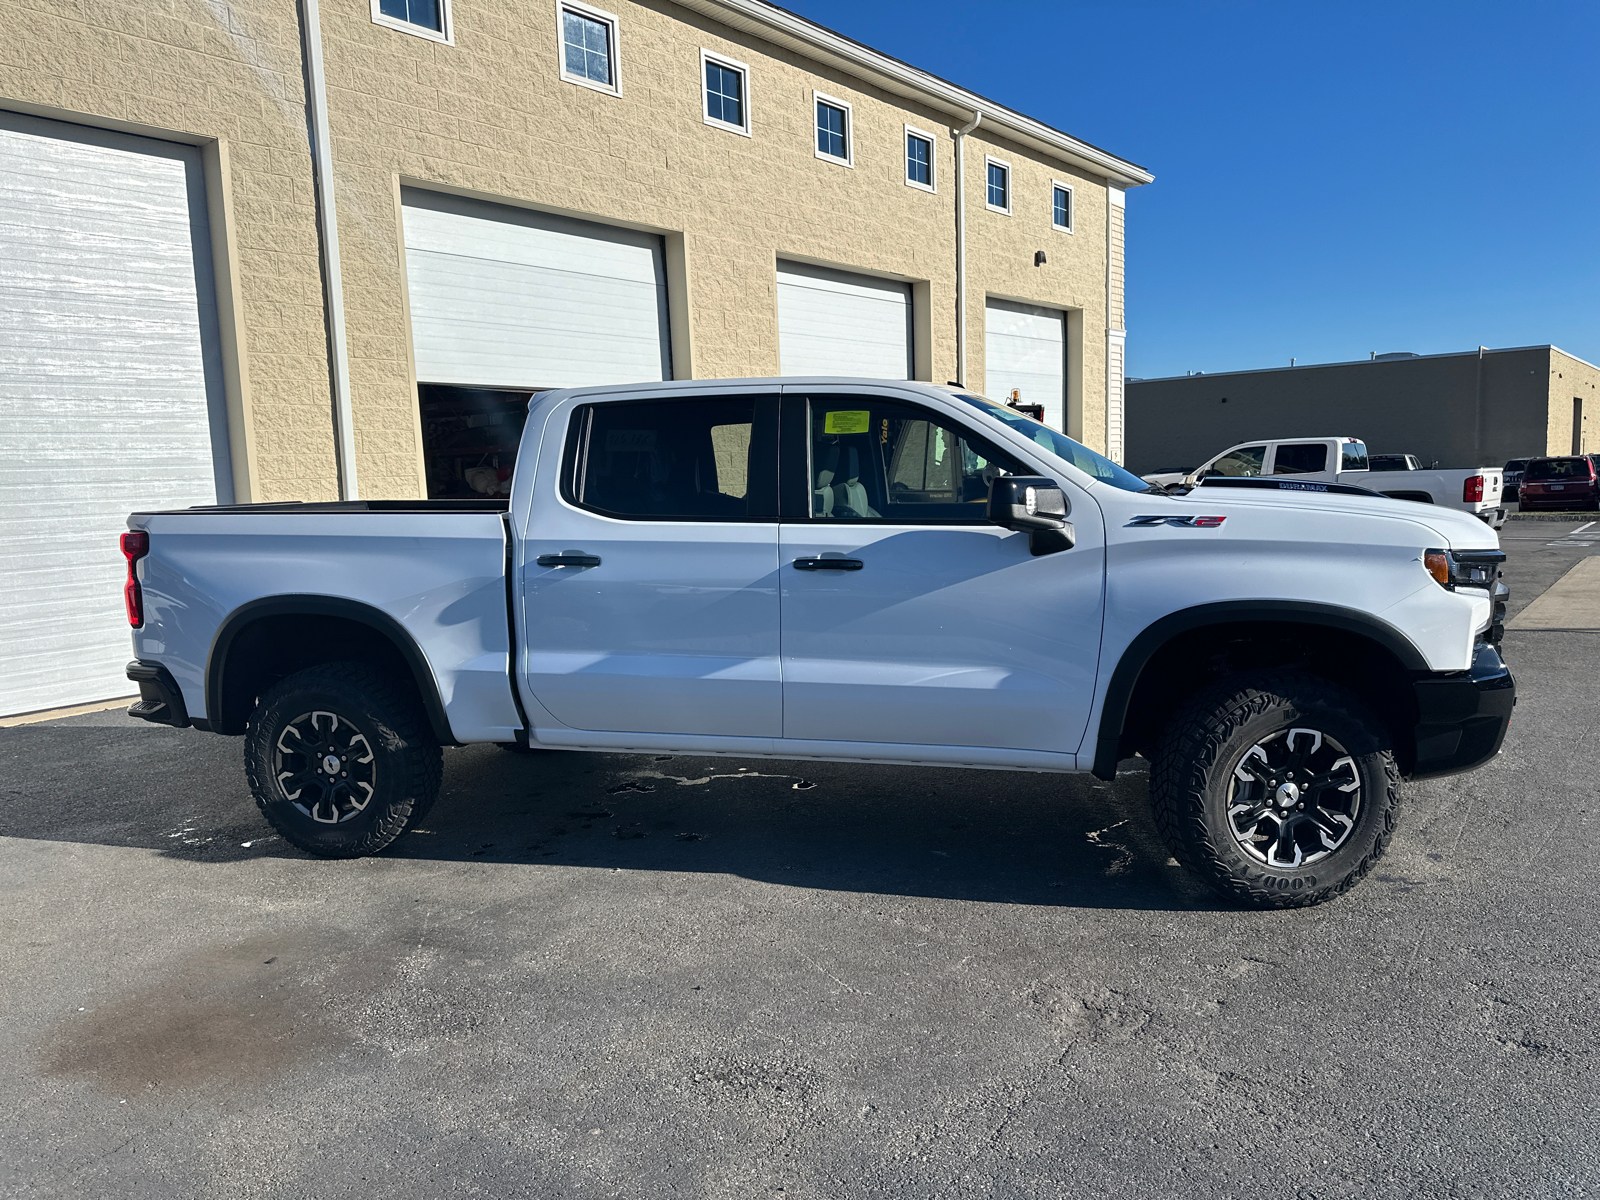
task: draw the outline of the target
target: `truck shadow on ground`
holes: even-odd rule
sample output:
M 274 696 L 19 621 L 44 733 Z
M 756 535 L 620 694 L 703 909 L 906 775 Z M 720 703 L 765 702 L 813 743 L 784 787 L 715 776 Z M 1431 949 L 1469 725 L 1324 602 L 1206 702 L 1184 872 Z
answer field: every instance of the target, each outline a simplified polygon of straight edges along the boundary
M 1146 776 L 1136 768 L 1109 785 L 1085 776 L 848 764 L 551 752 L 521 755 L 481 746 L 446 750 L 444 788 L 431 814 L 384 853 L 389 860 L 724 874 L 792 887 L 1006 903 L 1159 910 L 1229 908 L 1171 862 L 1149 815 Z M 261 820 L 244 785 L 240 741 L 166 729 L 60 725 L 0 730 L 0 834 L 22 838 L 144 848 L 196 863 L 242 862 L 263 858 L 317 861 L 286 844 Z

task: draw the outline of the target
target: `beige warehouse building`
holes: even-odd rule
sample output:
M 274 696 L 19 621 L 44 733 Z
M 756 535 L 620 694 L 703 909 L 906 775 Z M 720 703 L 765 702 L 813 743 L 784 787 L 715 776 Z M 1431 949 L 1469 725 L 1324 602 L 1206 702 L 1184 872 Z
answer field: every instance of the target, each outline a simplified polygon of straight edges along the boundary
M 15 0 L 0 47 L 0 516 L 7 586 L 0 607 L 0 715 L 94 698 L 91 677 L 121 691 L 115 563 L 106 552 L 129 509 L 205 502 L 477 494 L 509 472 L 521 411 L 535 389 L 586 383 L 817 372 L 954 381 L 1044 407 L 1047 419 L 1095 448 L 1122 455 L 1124 193 L 1152 176 L 1114 155 L 758 0 L 525 4 L 522 0 L 319 0 L 87 0 L 71 5 Z M 81 611 L 63 612 L 60 595 L 83 596 Z
M 1551 345 L 1427 355 L 1387 354 L 1357 361 L 1127 381 L 1127 466 L 1142 474 L 1196 467 L 1216 453 L 1246 441 L 1330 435 L 1362 438 L 1372 453 L 1410 453 L 1446 468 L 1499 465 L 1513 458 L 1600 452 L 1600 369 Z

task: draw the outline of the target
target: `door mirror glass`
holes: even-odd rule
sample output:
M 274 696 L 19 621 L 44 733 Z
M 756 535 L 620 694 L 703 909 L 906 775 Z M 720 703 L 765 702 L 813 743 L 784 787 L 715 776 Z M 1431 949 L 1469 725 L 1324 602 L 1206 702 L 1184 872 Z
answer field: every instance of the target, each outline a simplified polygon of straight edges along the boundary
M 1030 552 L 1037 556 L 1071 548 L 1076 543 L 1073 528 L 1067 518 L 1070 508 L 1065 494 L 1056 481 L 1044 477 L 1015 475 L 995 478 L 990 487 L 987 515 L 990 521 L 1006 529 L 1028 532 L 1030 540 Z

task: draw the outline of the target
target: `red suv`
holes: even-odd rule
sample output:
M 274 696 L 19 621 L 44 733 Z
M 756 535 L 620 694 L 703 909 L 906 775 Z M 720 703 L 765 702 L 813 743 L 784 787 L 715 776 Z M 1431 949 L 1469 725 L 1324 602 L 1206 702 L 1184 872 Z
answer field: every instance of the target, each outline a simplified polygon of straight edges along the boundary
M 1523 474 L 1518 497 L 1519 508 L 1523 511 L 1572 509 L 1595 509 L 1600 506 L 1600 481 L 1593 459 L 1587 455 L 1529 459 Z

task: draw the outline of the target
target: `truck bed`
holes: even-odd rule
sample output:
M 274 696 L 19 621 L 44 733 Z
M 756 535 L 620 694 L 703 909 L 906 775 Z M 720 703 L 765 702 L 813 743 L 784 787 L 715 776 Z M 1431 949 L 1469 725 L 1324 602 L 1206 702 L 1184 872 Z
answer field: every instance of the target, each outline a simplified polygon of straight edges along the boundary
M 507 500 L 365 501 L 218 506 L 133 514 L 128 528 L 149 533 L 149 551 L 139 565 L 147 620 L 133 636 L 136 659 L 160 661 L 172 674 L 190 718 L 226 732 L 238 732 L 254 698 L 233 695 L 216 664 L 229 661 L 228 647 L 259 642 L 267 652 L 292 662 L 294 645 L 307 637 L 304 617 L 316 618 L 316 636 L 337 645 L 380 633 L 399 646 L 412 669 L 431 678 L 436 693 L 429 708 L 443 741 L 513 741 L 522 724 L 510 683 Z

